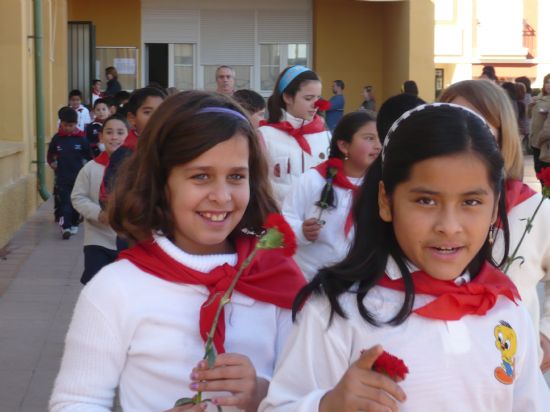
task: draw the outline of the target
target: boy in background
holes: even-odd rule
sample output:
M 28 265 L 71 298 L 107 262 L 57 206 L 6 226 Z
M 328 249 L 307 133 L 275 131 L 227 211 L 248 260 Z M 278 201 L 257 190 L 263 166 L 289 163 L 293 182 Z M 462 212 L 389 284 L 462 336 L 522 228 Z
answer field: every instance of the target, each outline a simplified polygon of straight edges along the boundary
M 83 165 L 91 158 L 89 145 L 82 131 L 77 128 L 78 116 L 77 112 L 70 107 L 63 107 L 58 113 L 60 124 L 59 130 L 53 137 L 49 145 L 47 155 L 47 162 L 54 171 L 55 177 L 56 190 L 59 197 L 59 211 L 60 217 L 59 221 L 62 231 L 62 238 L 66 240 L 73 234 L 78 232 L 79 215 L 73 207 L 70 198 L 74 183 L 79 172 Z
M 96 100 L 93 107 L 94 115 L 94 121 L 86 127 L 86 137 L 89 144 L 94 158 L 100 154 L 100 150 L 98 146 L 99 142 L 99 134 L 103 126 L 104 121 L 110 116 L 110 111 L 106 99 L 101 98 Z
M 102 91 L 102 81 L 98 79 L 94 79 L 92 82 L 92 97 L 91 106 L 94 107 L 95 101 L 100 98 L 101 98 L 105 97 Z
M 108 196 L 112 189 L 118 169 L 124 160 L 132 154 L 136 149 L 139 135 L 143 130 L 152 114 L 164 100 L 167 97 L 163 90 L 153 87 L 144 87 L 146 88 L 137 89 L 132 93 L 125 107 L 127 111 L 127 120 L 131 127 L 123 145 L 113 152 L 110 157 L 108 166 L 107 165 L 101 186 L 99 199 L 103 209 L 105 209 L 108 200 Z M 127 248 L 127 244 L 121 239 L 117 237 L 117 248 L 119 251 Z
M 80 90 L 76 89 L 70 91 L 69 96 L 69 106 L 77 112 L 78 118 L 77 122 L 77 126 L 80 131 L 84 131 L 86 126 L 91 123 L 91 119 L 89 111 L 82 103 L 82 94 Z
M 234 92 L 233 97 L 248 113 L 251 117 L 252 123 L 255 129 L 258 129 L 260 121 L 264 120 L 265 118 L 266 103 L 263 97 L 258 93 L 252 90 L 246 89 L 242 89 Z

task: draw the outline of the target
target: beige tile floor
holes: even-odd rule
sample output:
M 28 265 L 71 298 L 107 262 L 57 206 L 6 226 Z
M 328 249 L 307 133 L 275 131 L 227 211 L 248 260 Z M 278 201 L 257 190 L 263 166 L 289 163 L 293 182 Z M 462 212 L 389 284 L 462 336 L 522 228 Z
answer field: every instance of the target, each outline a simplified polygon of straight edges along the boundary
M 41 206 L 23 227 L 15 234 L 8 247 L 9 252 L 6 260 L 0 260 L 0 412 L 43 412 L 47 410 L 47 403 L 62 355 L 64 337 L 76 299 L 81 288 L 79 280 L 83 266 L 82 243 L 82 232 L 67 241 L 61 239 L 59 229 L 53 222 L 52 205 L 51 200 Z M 526 161 L 526 174 L 525 181 L 535 189 L 541 189 L 532 171 L 532 161 L 529 157 Z

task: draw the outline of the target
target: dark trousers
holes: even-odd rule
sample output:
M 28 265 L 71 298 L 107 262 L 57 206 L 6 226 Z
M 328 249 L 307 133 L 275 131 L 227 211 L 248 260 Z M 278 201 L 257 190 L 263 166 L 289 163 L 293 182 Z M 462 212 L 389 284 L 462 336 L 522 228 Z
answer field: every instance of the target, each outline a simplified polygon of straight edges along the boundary
M 81 277 L 81 283 L 84 285 L 91 280 L 94 275 L 103 267 L 115 261 L 118 255 L 118 251 L 109 249 L 96 245 L 88 245 L 84 247 L 84 271 Z
M 62 219 L 62 225 L 61 225 L 63 229 L 68 229 L 74 226 L 78 226 L 80 217 L 78 212 L 73 208 L 71 200 L 71 193 L 74 186 L 64 185 L 59 185 L 57 186 L 59 198 L 59 207 L 60 215 Z

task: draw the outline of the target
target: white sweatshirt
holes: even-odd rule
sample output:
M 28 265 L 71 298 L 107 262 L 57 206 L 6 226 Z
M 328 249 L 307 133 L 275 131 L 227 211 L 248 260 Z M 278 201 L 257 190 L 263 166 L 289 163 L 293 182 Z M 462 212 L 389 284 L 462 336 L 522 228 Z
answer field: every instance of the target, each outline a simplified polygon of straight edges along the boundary
M 280 206 L 282 205 L 285 197 L 291 188 L 297 181 L 300 176 L 306 171 L 324 161 L 328 158 L 331 136 L 328 130 L 317 133 L 303 135 L 311 147 L 311 155 L 303 151 L 295 139 L 283 131 L 274 128 L 268 125 L 259 128 L 266 147 L 266 152 L 269 168 L 269 178 L 273 188 L 274 196 Z M 310 123 L 310 121 L 305 121 L 295 117 L 288 113 L 283 111 L 284 116 L 282 121 L 287 121 L 295 128 L 299 128 Z
M 400 412 L 437 411 L 454 412 L 547 412 L 550 404 L 550 391 L 538 366 L 535 336 L 528 313 L 522 305 L 517 306 L 505 297 L 499 297 L 494 307 L 484 316 L 468 315 L 457 321 L 445 321 L 429 319 L 413 314 L 400 326 L 375 327 L 366 322 L 357 310 L 355 293 L 346 293 L 339 299 L 349 320 L 336 315 L 329 327 L 329 304 L 325 296 L 310 298 L 300 314 L 298 323 L 294 325 L 286 347 L 279 361 L 266 398 L 260 405 L 259 412 L 318 412 L 321 398 L 337 384 L 351 364 L 359 358 L 361 350 L 380 344 L 390 353 L 404 360 L 410 372 L 400 384 L 408 399 L 398 407 Z M 512 384 L 502 384 L 494 375 L 503 365 L 501 353 L 496 345 L 495 328 L 502 321 L 509 323 L 517 337 L 517 351 L 514 357 L 514 378 Z M 402 305 L 403 292 L 375 286 L 363 300 L 379 321 L 386 321 L 393 317 Z M 417 295 L 414 307 L 423 306 L 434 298 L 427 295 Z
M 524 305 L 527 309 L 532 319 L 536 333 L 541 332 L 550 339 L 550 238 L 549 234 L 550 224 L 550 201 L 546 200 L 538 211 L 531 230 L 524 239 L 517 255 L 523 257 L 525 261 L 515 261 L 508 271 L 508 275 L 517 287 Z M 510 256 L 518 244 L 526 225 L 525 219 L 531 217 L 542 197 L 538 193 L 514 207 L 508 214 L 510 229 Z M 494 252 L 497 262 L 502 258 L 504 244 L 502 234 L 498 234 L 495 240 Z M 540 304 L 537 292 L 537 286 L 538 282 L 544 282 L 545 299 L 541 316 Z M 542 360 L 542 352 L 539 347 L 540 353 Z
M 320 199 L 321 193 L 326 181 L 316 170 L 310 169 L 303 174 L 293 186 L 284 201 L 282 211 L 285 218 L 292 228 L 297 238 L 298 248 L 294 258 L 307 279 L 311 279 L 321 267 L 327 266 L 340 261 L 346 256 L 354 235 L 353 227 L 346 237 L 344 228 L 353 200 L 352 190 L 334 187 L 336 198 L 336 209 L 325 209 L 321 216 L 321 220 L 326 221 L 317 240 L 313 242 L 308 241 L 303 235 L 302 224 L 306 219 L 319 217 L 320 208 L 314 204 Z M 360 185 L 363 179 L 347 177 L 353 184 Z
M 95 412 L 111 410 L 116 388 L 120 386 L 120 402 L 124 412 L 158 412 L 171 409 L 177 399 L 195 395 L 189 388 L 191 371 L 204 355 L 204 343 L 199 334 L 199 314 L 201 306 L 209 296 L 206 286 L 183 284 L 166 281 L 142 271 L 127 260 L 121 260 L 105 267 L 84 287 L 78 300 L 67 336 L 60 372 L 56 380 L 50 403 L 50 412 L 66 411 Z M 230 304 L 225 308 L 226 336 L 225 351 L 243 354 L 250 358 L 258 376 L 270 380 L 279 353 L 287 337 L 291 324 L 290 311 L 267 303 L 260 302 L 235 291 Z M 207 272 L 224 263 L 236 265 L 237 254 L 197 256 L 187 254 L 163 237 L 156 237 L 159 246 L 173 258 L 195 270 Z M 237 412 L 235 407 L 224 407 L 224 412 Z M 205 393 L 209 398 L 216 394 Z
M 85 218 L 84 246 L 89 245 L 95 245 L 104 247 L 113 250 L 117 250 L 116 243 L 116 233 L 110 226 L 102 224 L 97 220 L 101 210 L 99 203 L 99 192 L 104 173 L 106 167 L 93 160 L 82 167 L 76 179 L 71 195 L 71 201 L 74 208 Z

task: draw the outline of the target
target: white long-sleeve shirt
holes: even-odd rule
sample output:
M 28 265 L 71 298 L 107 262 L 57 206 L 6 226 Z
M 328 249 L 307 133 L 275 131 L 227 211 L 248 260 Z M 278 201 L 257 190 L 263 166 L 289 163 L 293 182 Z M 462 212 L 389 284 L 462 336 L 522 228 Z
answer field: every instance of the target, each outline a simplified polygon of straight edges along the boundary
M 531 231 L 525 237 L 518 251 L 518 255 L 524 258 L 523 263 L 519 260 L 514 262 L 507 273 L 518 289 L 523 303 L 530 315 L 537 335 L 541 332 L 550 339 L 550 237 L 548 233 L 550 226 L 550 201 L 546 200 L 537 213 Z M 508 215 L 510 230 L 510 255 L 517 245 L 524 231 L 526 224 L 525 219 L 531 217 L 543 196 L 537 193 L 511 209 Z M 503 254 L 503 236 L 498 234 L 495 241 L 494 255 L 499 262 Z M 537 286 L 540 282 L 544 283 L 544 295 L 543 310 L 541 315 L 539 298 L 537 292 Z M 542 352 L 539 345 L 539 354 L 542 360 Z
M 158 412 L 171 409 L 177 399 L 195 395 L 189 388 L 191 371 L 204 355 L 204 343 L 199 334 L 199 315 L 201 306 L 210 296 L 205 286 L 169 282 L 144 272 L 125 259 L 105 267 L 85 286 L 78 300 L 67 336 L 61 367 L 50 402 L 50 411 L 102 412 L 111 410 L 116 387 L 120 387 L 120 402 L 124 412 Z M 239 353 L 249 357 L 259 377 L 271 378 L 275 363 L 286 339 L 291 325 L 290 311 L 258 301 L 234 291 L 230 304 L 225 309 L 226 334 L 225 347 L 227 352 Z M 236 265 L 237 254 L 197 256 L 187 254 L 163 237 L 156 237 L 159 246 L 173 258 L 195 270 L 207 272 L 224 263 Z M 237 412 L 235 407 L 224 407 L 224 412 Z M 216 394 L 205 393 L 209 398 Z
M 303 174 L 293 186 L 284 201 L 282 211 L 285 218 L 292 228 L 297 238 L 298 248 L 294 258 L 307 279 L 311 279 L 317 272 L 322 267 L 339 262 L 346 256 L 354 235 L 353 227 L 346 236 L 344 228 L 353 201 L 353 194 L 351 190 L 334 186 L 336 198 L 336 208 L 324 210 L 320 219 L 326 222 L 320 232 L 319 238 L 313 242 L 306 239 L 303 233 L 302 225 L 305 220 L 318 217 L 320 209 L 315 204 L 320 198 L 322 190 L 326 183 L 326 179 L 321 176 L 315 169 L 310 169 Z M 354 185 L 361 185 L 362 178 L 348 178 Z
M 380 344 L 390 353 L 404 360 L 410 372 L 400 384 L 408 399 L 398 407 L 400 412 L 439 411 L 452 412 L 546 412 L 550 404 L 550 391 L 538 366 L 536 339 L 528 313 L 522 305 L 517 306 L 505 297 L 499 297 L 494 307 L 484 316 L 468 315 L 457 321 L 432 320 L 413 313 L 402 325 L 377 327 L 371 325 L 362 318 L 357 310 L 355 293 L 346 293 L 339 299 L 349 319 L 335 315 L 329 327 L 329 301 L 323 296 L 310 298 L 300 314 L 277 366 L 267 396 L 260 405 L 259 412 L 318 412 L 321 398 L 337 384 L 352 363 L 360 357 L 361 350 Z M 503 366 L 501 353 L 495 343 L 495 328 L 502 321 L 509 323 L 517 336 L 517 351 L 514 358 L 514 381 L 507 386 L 496 379 L 495 370 Z M 377 286 L 370 291 L 363 301 L 379 320 L 386 321 L 393 317 L 402 305 L 404 293 Z M 423 306 L 434 298 L 427 295 L 417 295 L 414 307 Z
M 271 182 L 275 198 L 280 206 L 282 205 L 285 197 L 292 187 L 303 173 L 327 159 L 329 150 L 331 135 L 328 130 L 311 134 L 305 134 L 304 136 L 311 149 L 311 155 L 303 151 L 295 139 L 283 131 L 277 129 L 268 125 L 258 128 L 265 143 L 266 153 L 269 169 L 269 178 Z M 283 121 L 287 121 L 295 128 L 299 128 L 311 122 L 293 116 L 289 113 L 283 111 Z
M 113 250 L 117 250 L 116 243 L 116 233 L 110 226 L 102 224 L 98 220 L 101 209 L 99 202 L 99 192 L 104 173 L 105 167 L 94 160 L 92 160 L 82 167 L 76 179 L 71 195 L 71 201 L 74 207 L 84 218 L 85 231 L 84 234 L 84 245 L 95 245 L 104 247 Z

